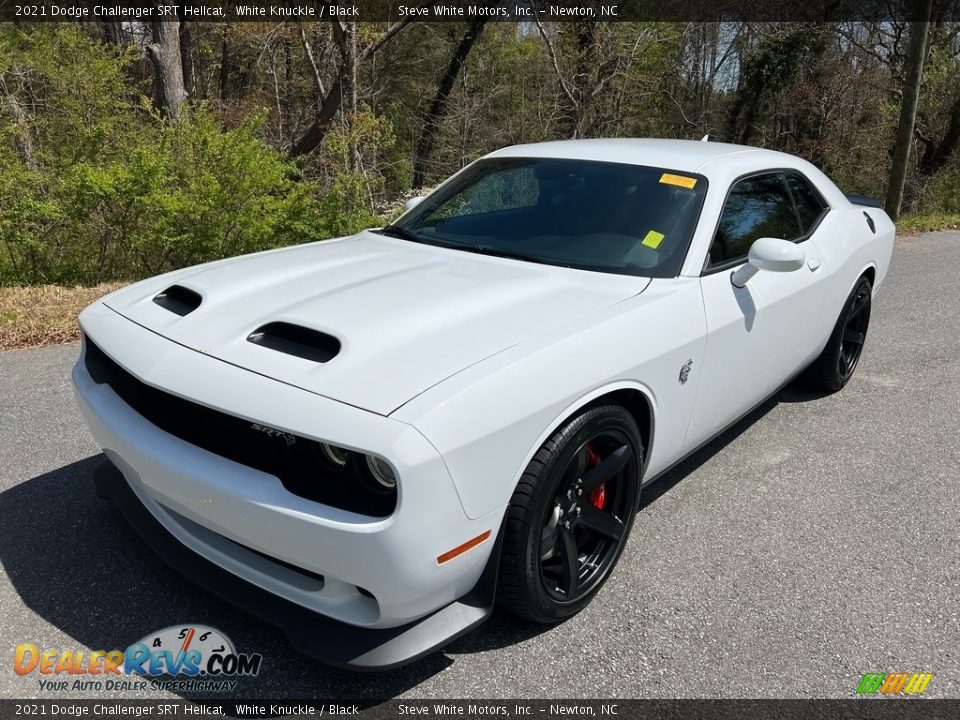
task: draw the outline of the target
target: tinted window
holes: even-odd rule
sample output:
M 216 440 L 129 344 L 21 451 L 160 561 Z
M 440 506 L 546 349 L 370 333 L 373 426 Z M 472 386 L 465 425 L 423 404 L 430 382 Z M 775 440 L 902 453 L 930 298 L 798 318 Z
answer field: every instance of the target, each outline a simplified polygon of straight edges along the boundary
M 793 203 L 781 173 L 751 177 L 737 182 L 732 188 L 727 198 L 710 252 L 709 259 L 711 266 L 746 257 L 751 243 L 762 237 L 771 237 L 791 240 L 797 238 L 801 233 Z
M 707 183 L 703 176 L 632 164 L 545 158 L 507 158 L 480 161 L 431 195 L 394 226 L 382 230 L 408 239 L 477 253 L 588 270 L 658 277 L 676 277 L 697 223 Z
M 504 169 L 487 174 L 446 203 L 436 208 L 429 216 L 430 221 L 522 208 L 527 208 L 537 205 L 539 197 L 539 184 L 532 167 Z
M 786 173 L 786 180 L 795 200 L 804 236 L 809 234 L 824 213 L 826 205 L 820 196 L 805 178 L 796 173 Z

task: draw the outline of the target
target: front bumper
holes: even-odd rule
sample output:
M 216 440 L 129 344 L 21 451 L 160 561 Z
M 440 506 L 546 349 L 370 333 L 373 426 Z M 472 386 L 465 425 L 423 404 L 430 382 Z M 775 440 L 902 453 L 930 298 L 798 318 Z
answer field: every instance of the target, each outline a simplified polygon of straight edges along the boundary
M 319 618 L 370 629 L 405 628 L 466 596 L 477 586 L 494 546 L 491 540 L 441 566 L 437 557 L 482 532 L 498 530 L 504 509 L 475 520 L 467 518 L 442 459 L 435 450 L 412 426 L 339 403 L 242 369 L 169 341 L 97 303 L 80 315 L 84 331 L 120 366 L 146 384 L 223 412 L 289 432 L 390 458 L 400 478 L 397 508 L 389 518 L 371 518 L 331 507 L 289 493 L 276 477 L 203 450 L 161 430 L 126 405 L 109 386 L 94 383 L 81 358 L 72 373 L 80 407 L 97 442 L 126 479 L 128 491 L 150 519 L 180 546 L 245 582 Z
M 183 545 L 152 516 L 120 471 L 107 458 L 95 470 L 96 494 L 113 500 L 142 538 L 164 561 L 192 581 L 223 599 L 280 628 L 299 652 L 333 665 L 361 671 L 385 670 L 401 666 L 431 653 L 482 623 L 491 614 L 496 588 L 496 576 L 499 554 L 499 540 L 478 583 L 467 595 L 420 620 L 393 628 L 374 629 L 352 626 L 315 613 L 243 580 Z

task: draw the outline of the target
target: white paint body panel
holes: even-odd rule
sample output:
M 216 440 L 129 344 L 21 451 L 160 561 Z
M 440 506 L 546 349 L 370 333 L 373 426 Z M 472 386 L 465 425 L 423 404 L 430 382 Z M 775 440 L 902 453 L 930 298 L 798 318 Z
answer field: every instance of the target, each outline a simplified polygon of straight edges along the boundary
M 104 303 L 122 315 L 178 343 L 201 350 L 227 362 L 279 379 L 314 393 L 386 415 L 414 395 L 471 364 L 538 333 L 642 291 L 647 279 L 617 275 L 599 284 L 594 274 L 529 263 L 510 262 L 363 232 L 356 236 L 268 252 L 190 269 L 140 284 L 109 296 Z M 341 340 L 339 355 L 325 365 L 277 352 L 245 341 L 251 331 L 275 320 L 326 332 Z M 174 282 L 201 294 L 203 309 L 181 318 L 152 302 L 154 297 Z
M 186 444 L 143 420 L 108 388 L 92 382 L 81 361 L 73 373 L 82 407 L 97 440 L 119 464 L 144 503 L 181 541 L 243 578 L 305 606 L 353 624 L 385 627 L 423 616 L 469 591 L 479 576 L 493 544 L 490 540 L 441 567 L 436 556 L 488 529 L 495 533 L 517 481 L 532 455 L 566 418 L 602 394 L 629 389 L 643 394 L 653 415 L 644 478 L 657 475 L 769 395 L 820 353 L 853 283 L 868 269 L 879 287 L 889 266 L 894 228 L 883 211 L 851 205 L 829 180 L 805 161 L 784 154 L 716 143 L 612 140 L 549 143 L 503 149 L 494 156 L 559 157 L 634 163 L 702 174 L 709 182 L 700 221 L 678 278 L 652 279 L 545 266 L 431 247 L 370 233 L 212 263 L 137 283 L 91 306 L 79 318 L 85 331 L 112 359 L 145 383 L 226 413 L 288 432 L 385 457 L 399 473 L 399 504 L 391 518 L 371 520 L 294 496 L 272 477 Z M 729 271 L 703 275 L 704 262 L 728 189 L 737 178 L 763 169 L 797 168 L 814 183 L 832 208 L 804 247 L 806 266 L 790 273 L 759 272 L 742 290 L 729 284 Z M 322 365 L 247 343 L 249 332 L 273 320 L 291 322 L 333 334 L 343 343 L 339 356 Z M 233 551 L 217 537 L 229 538 L 333 580 L 315 593 L 301 579 L 264 568 L 255 554 Z M 182 318 L 152 303 L 153 297 L 175 282 L 201 294 L 199 309 Z M 374 608 L 354 587 L 372 591 L 380 604 Z M 688 382 L 679 382 L 680 369 L 692 362 Z M 867 229 L 864 211 L 876 221 L 876 234 Z
M 419 431 L 409 425 L 318 396 L 231 365 L 176 344 L 125 319 L 99 302 L 83 312 L 80 319 L 84 329 L 115 361 L 145 383 L 212 408 L 289 432 L 387 456 L 403 479 L 396 512 L 387 519 L 371 519 L 293 495 L 274 477 L 207 452 L 155 427 L 127 406 L 108 386 L 95 384 L 80 361 L 73 374 L 81 409 L 96 440 L 120 468 L 155 517 L 183 543 L 245 579 L 300 604 L 349 623 L 373 627 L 396 625 L 424 615 L 469 591 L 482 571 L 491 543 L 441 566 L 435 559 L 452 546 L 499 525 L 503 509 L 473 521 L 466 517 L 442 459 Z M 303 579 L 235 546 L 226 551 L 213 533 L 327 578 L 321 590 L 313 592 Z M 378 608 L 357 592 L 355 585 L 371 591 L 380 603 Z M 211 532 L 200 532 L 178 519 L 179 515 Z

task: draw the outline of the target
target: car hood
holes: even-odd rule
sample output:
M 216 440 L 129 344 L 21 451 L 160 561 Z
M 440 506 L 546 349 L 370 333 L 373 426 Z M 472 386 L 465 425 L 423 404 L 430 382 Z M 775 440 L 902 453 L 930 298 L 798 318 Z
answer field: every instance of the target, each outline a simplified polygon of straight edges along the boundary
M 163 275 L 120 290 L 104 299 L 106 305 L 121 315 L 173 341 L 238 366 L 327 397 L 385 415 L 428 388 L 463 369 L 532 336 L 642 292 L 650 279 L 568 269 L 435 247 L 365 232 L 353 236 L 221 261 Z M 275 321 L 329 334 L 340 342 L 339 354 L 323 363 L 247 341 L 253 331 Z M 198 307 L 182 317 L 152 300 L 172 284 L 198 293 L 202 299 Z

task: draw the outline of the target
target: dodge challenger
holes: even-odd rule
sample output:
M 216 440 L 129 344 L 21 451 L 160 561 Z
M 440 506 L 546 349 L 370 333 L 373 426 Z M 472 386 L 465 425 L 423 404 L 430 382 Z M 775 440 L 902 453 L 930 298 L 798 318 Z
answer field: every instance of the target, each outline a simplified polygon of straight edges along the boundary
M 883 281 L 891 258 L 895 228 L 885 212 L 863 198 L 847 197 L 814 165 L 784 153 L 712 142 L 613 139 L 553 142 L 504 148 L 465 167 L 425 197 L 410 201 L 398 221 L 351 236 L 206 263 L 133 284 L 91 305 L 79 316 L 85 342 L 72 375 L 83 413 L 105 457 L 95 474 L 96 492 L 113 500 L 155 553 L 198 584 L 282 628 L 296 649 L 336 665 L 383 670 L 420 658 L 485 621 L 496 603 L 531 622 L 556 623 L 583 609 L 600 590 L 624 550 L 645 486 L 796 378 L 827 393 L 840 390 L 854 373 L 863 350 L 874 294 Z

